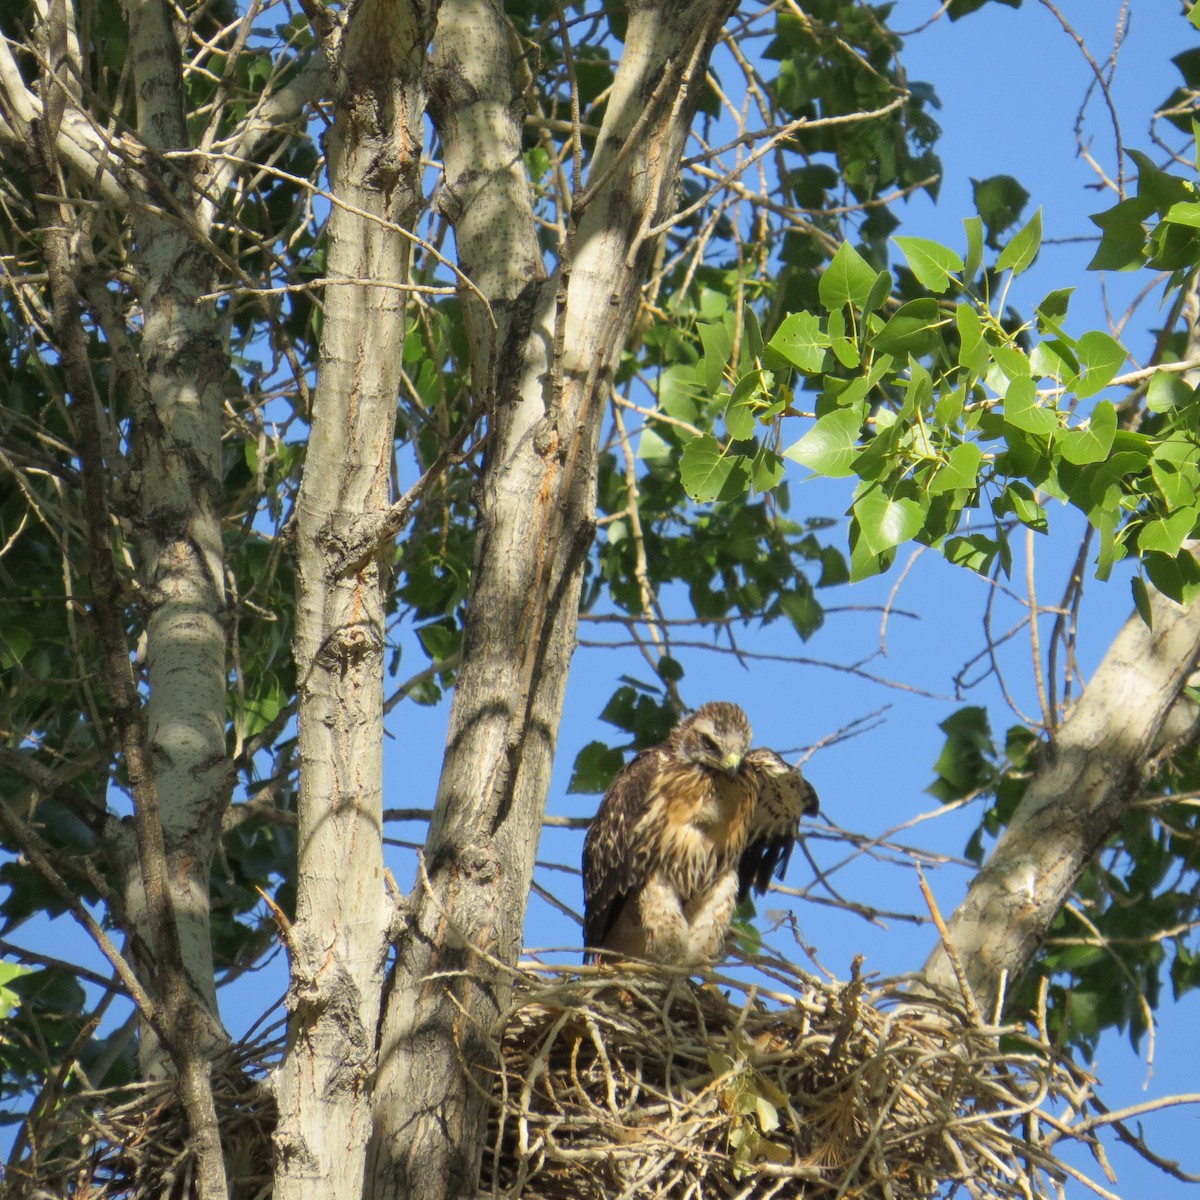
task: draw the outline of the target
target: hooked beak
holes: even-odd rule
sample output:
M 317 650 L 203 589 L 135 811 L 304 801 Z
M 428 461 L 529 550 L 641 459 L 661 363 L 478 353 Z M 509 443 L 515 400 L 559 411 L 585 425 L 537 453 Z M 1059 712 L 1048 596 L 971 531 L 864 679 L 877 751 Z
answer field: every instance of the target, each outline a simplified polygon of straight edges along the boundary
M 730 774 L 736 774 L 741 765 L 743 756 L 735 751 L 732 751 L 727 754 L 722 764 L 725 770 Z

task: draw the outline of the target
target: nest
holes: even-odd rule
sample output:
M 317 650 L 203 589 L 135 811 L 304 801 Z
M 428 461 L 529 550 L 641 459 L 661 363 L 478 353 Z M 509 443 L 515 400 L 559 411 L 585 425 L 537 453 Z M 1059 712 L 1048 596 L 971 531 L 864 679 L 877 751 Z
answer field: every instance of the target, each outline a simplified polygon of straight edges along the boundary
M 904 1200 L 963 1189 L 973 1198 L 1059 1196 L 1066 1176 L 1084 1177 L 1055 1157 L 1063 1138 L 1087 1142 L 1110 1179 L 1094 1129 L 1108 1119 L 1091 1115 L 1094 1081 L 1040 1036 L 1023 1029 L 980 1027 L 949 1000 L 918 999 L 893 983 L 821 980 L 778 960 L 758 957 L 697 979 L 651 967 L 562 969 L 522 963 L 490 1081 L 490 1123 L 483 1155 L 481 1195 L 528 1200 L 767 1200 L 771 1197 L 875 1197 Z M 27 1145 L 4 1174 L 5 1197 L 183 1200 L 195 1191 L 186 1120 L 174 1086 L 158 1083 L 59 1097 L 26 1125 Z M 213 1070 L 215 1097 L 234 1200 L 266 1200 L 270 1195 L 274 1102 L 262 1079 L 282 1047 L 260 1044 L 238 1048 Z
M 950 1001 L 917 998 L 889 983 L 819 981 L 780 961 L 757 959 L 748 980 L 715 973 L 699 983 L 681 976 L 664 979 L 662 970 L 568 972 L 545 969 L 518 988 L 504 1034 L 481 1191 L 526 1200 L 610 1200 L 869 1196 L 897 1200 L 945 1194 L 958 1184 L 972 1197 L 1037 1197 L 1061 1194 L 1062 1179 L 1080 1174 L 1057 1161 L 1053 1148 L 1064 1137 L 1086 1140 L 1102 1155 L 1090 1134 L 1071 1124 L 1088 1102 L 1094 1081 L 1041 1039 L 1017 1028 L 982 1028 Z
M 116 1200 L 186 1200 L 196 1194 L 196 1157 L 191 1146 L 186 1116 L 176 1081 L 155 1081 L 109 1089 L 77 1091 L 48 1106 L 37 1105 L 23 1131 L 27 1151 L 6 1168 L 0 1193 L 8 1200 Z M 213 1094 L 233 1200 L 266 1200 L 271 1196 L 273 1177 L 271 1135 L 277 1121 L 274 1097 L 261 1080 L 267 1065 L 277 1058 L 281 1045 L 259 1043 L 235 1048 L 215 1062 L 212 1078 Z

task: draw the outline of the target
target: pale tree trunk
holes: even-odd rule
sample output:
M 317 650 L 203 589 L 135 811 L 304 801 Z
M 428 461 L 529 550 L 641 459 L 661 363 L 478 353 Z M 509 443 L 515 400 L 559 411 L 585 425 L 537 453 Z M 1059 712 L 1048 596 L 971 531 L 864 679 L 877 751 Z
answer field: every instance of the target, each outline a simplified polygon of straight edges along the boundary
M 1004 996 L 1020 980 L 1090 859 L 1110 835 L 1137 796 L 1163 736 L 1164 726 L 1200 656 L 1200 603 L 1187 610 L 1156 594 L 1152 599 L 1153 631 L 1135 613 L 1122 628 L 1067 720 L 1058 730 L 1010 823 L 947 925 L 955 956 L 980 1015 L 990 1020 Z M 960 988 L 952 960 L 940 944 L 924 966 L 924 980 L 958 995 Z
M 170 164 L 165 156 L 188 147 L 179 46 L 171 12 L 161 0 L 130 1 L 129 13 L 138 135 L 145 147 L 147 188 L 174 221 L 135 205 L 133 261 L 141 313 L 141 359 L 125 354 L 116 373 L 129 391 L 135 470 L 125 469 L 113 430 L 103 430 L 81 316 L 88 237 L 70 204 L 50 200 L 76 190 L 60 160 L 64 128 L 77 115 L 83 71 L 72 4 L 56 0 L 43 11 L 40 110 L 9 71 L 4 73 L 12 120 L 36 135 L 27 153 L 36 178 L 42 179 L 41 207 L 57 338 L 68 383 L 84 476 L 93 615 L 135 812 L 131 837 L 122 824 L 107 822 L 108 846 L 124 875 L 125 916 L 147 954 L 139 954 L 142 1069 L 147 1074 L 177 1074 L 197 1161 L 197 1190 L 204 1200 L 222 1200 L 227 1190 L 210 1079 L 212 1053 L 227 1041 L 217 1013 L 209 924 L 208 880 L 228 788 L 225 737 L 224 569 L 220 525 L 220 423 L 228 359 L 213 331 L 213 312 L 198 298 L 212 288 L 207 252 L 195 239 L 199 224 L 189 167 Z M 127 598 L 114 565 L 112 473 L 122 474 L 128 484 L 122 506 L 140 553 L 148 691 L 145 710 L 132 672 L 125 632 Z M 124 326 L 106 330 L 115 356 L 127 349 Z
M 495 1023 L 510 991 L 504 966 L 517 958 L 576 625 L 582 569 L 593 531 L 597 445 L 614 365 L 630 328 L 654 244 L 643 233 L 671 211 L 679 163 L 714 41 L 730 10 L 728 5 L 663 3 L 634 7 L 585 189 L 575 194 L 564 255 L 565 266 L 543 283 L 520 156 L 520 112 L 513 81 L 519 77 L 498 7 L 487 0 L 444 0 L 435 43 L 435 116 L 446 154 L 448 205 L 464 267 L 489 300 L 498 331 L 467 293 L 477 380 L 493 400 L 485 474 L 480 493 L 476 563 L 435 813 L 388 985 L 381 1035 L 368 1184 L 375 1199 L 470 1196 L 475 1188 L 486 1121 L 486 1069 L 495 1057 Z M 497 246 L 497 228 L 513 240 Z
M 208 226 L 197 205 L 193 162 L 169 154 L 189 148 L 179 43 L 173 12 L 162 0 L 131 0 L 128 9 L 139 135 L 150 153 L 145 169 L 170 216 L 134 209 L 135 258 L 142 315 L 141 372 L 134 382 L 134 517 L 146 603 L 147 747 L 174 921 L 189 987 L 208 1015 L 210 1027 L 196 1049 L 211 1051 L 223 1040 L 217 1009 L 210 931 L 209 878 L 229 789 L 226 743 L 225 585 L 220 511 L 223 495 L 221 464 L 222 405 L 230 364 L 219 335 L 212 303 L 197 299 L 213 290 L 212 259 L 199 243 Z M 140 871 L 131 880 L 127 909 L 134 918 L 153 902 L 148 874 L 156 870 L 139 844 Z M 156 1070 L 154 1039 L 143 1037 L 143 1071 Z
M 369 1102 L 388 930 L 382 846 L 382 782 L 384 597 L 387 575 L 381 562 L 380 521 L 391 500 L 391 462 L 404 330 L 403 292 L 410 245 L 402 234 L 419 212 L 423 108 L 421 79 L 432 20 L 420 5 L 360 0 L 342 24 L 322 30 L 335 81 L 335 121 L 327 140 L 331 193 L 338 198 L 329 217 L 323 333 L 307 455 L 293 533 L 299 580 L 295 644 L 300 762 L 298 897 L 295 923 L 285 935 L 291 961 L 288 1051 L 279 1073 L 276 1200 L 360 1196 L 371 1111 Z

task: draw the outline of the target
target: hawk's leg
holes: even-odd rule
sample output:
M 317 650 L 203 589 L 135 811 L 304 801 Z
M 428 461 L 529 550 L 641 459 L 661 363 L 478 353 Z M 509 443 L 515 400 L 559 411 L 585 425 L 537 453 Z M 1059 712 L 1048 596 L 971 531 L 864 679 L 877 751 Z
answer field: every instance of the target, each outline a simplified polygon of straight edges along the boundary
M 690 927 L 685 961 L 691 964 L 710 962 L 720 958 L 724 951 L 726 936 L 736 903 L 739 880 L 735 871 L 728 871 L 709 889 L 691 901 L 685 909 L 685 915 Z
M 654 872 L 643 888 L 638 900 L 639 915 L 645 942 L 645 958 L 664 963 L 684 963 L 689 961 L 689 928 L 677 889 L 659 872 Z

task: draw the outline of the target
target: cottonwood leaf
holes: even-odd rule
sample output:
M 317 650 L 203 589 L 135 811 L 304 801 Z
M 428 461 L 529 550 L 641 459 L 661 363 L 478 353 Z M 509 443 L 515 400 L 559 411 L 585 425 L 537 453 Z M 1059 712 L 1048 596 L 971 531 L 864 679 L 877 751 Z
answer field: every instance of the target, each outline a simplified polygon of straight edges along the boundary
M 1109 401 L 1102 401 L 1096 405 L 1087 427 L 1069 431 L 1062 440 L 1062 455 L 1065 460 L 1076 465 L 1084 465 L 1103 461 L 1108 455 L 1115 438 L 1117 426 L 1117 417 L 1115 407 Z
M 1092 331 L 1083 335 L 1078 341 L 1075 348 L 1080 367 L 1079 374 L 1065 385 L 1082 399 L 1097 393 L 1109 384 L 1125 361 L 1126 353 L 1119 343 L 1109 335 L 1101 331 Z
M 916 536 L 924 525 L 925 511 L 917 501 L 909 498 L 891 498 L 881 488 L 873 487 L 854 502 L 853 511 L 860 525 L 863 538 L 872 554 L 878 555 Z
M 830 337 L 821 329 L 817 316 L 802 312 L 789 315 L 781 324 L 769 343 L 769 347 L 781 355 L 791 364 L 807 374 L 817 374 L 822 368 L 825 350 L 830 344 Z
M 681 481 L 685 490 L 691 498 L 702 504 L 721 498 L 728 498 L 743 489 L 746 481 L 741 456 L 725 453 L 715 438 L 706 433 L 692 439 L 684 449 L 680 464 Z M 743 476 L 742 487 L 738 487 L 739 481 L 735 471 Z
M 852 473 L 852 465 L 858 449 L 857 443 L 862 424 L 860 415 L 853 409 L 838 409 L 818 419 L 812 428 L 800 440 L 784 451 L 785 456 L 809 468 L 817 473 L 832 477 L 846 476 Z
M 917 237 L 897 236 L 892 239 L 904 254 L 913 273 L 921 284 L 929 290 L 939 294 L 948 290 L 951 282 L 951 272 L 961 273 L 964 268 L 963 260 L 955 251 L 932 240 Z
M 976 443 L 968 442 L 956 446 L 950 451 L 947 461 L 935 474 L 928 488 L 931 495 L 939 495 L 949 491 L 965 489 L 972 489 L 977 485 L 979 468 L 982 458 L 982 450 Z
M 1185 540 L 1189 537 L 1200 516 L 1195 508 L 1189 507 L 1175 511 L 1164 517 L 1153 520 L 1144 525 L 1138 536 L 1138 548 L 1143 553 L 1158 552 L 1173 557 L 1178 555 Z
M 1040 207 L 1027 224 L 1013 236 L 999 256 L 996 263 L 996 270 L 1012 269 L 1014 274 L 1020 274 L 1030 266 L 1036 257 L 1040 248 L 1042 237 L 1042 211 Z
M 1030 376 L 1024 376 L 1012 381 L 1007 390 L 1004 403 L 1004 420 L 1016 428 L 1032 434 L 1044 436 L 1052 433 L 1059 427 L 1055 412 L 1038 405 L 1036 384 Z
M 911 355 L 918 357 L 932 350 L 938 339 L 937 328 L 941 321 L 942 315 L 938 301 L 930 296 L 908 302 L 900 307 L 872 339 L 872 345 L 877 352 L 895 355 Z
M 860 308 L 865 307 L 878 273 L 849 242 L 843 242 L 821 276 L 817 287 L 821 303 L 828 311 L 838 310 L 849 302 Z

